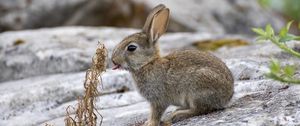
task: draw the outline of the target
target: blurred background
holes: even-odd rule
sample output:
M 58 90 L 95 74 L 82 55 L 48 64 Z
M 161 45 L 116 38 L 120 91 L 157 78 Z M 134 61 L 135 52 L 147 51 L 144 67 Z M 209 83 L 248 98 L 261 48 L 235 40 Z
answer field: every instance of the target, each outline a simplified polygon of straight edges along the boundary
M 270 58 L 274 57 L 280 60 L 283 64 L 300 63 L 299 60 L 291 59 L 291 56 L 280 49 L 270 42 L 260 43 L 255 42 L 256 35 L 250 29 L 254 27 L 264 27 L 270 23 L 277 33 L 289 20 L 295 20 L 290 31 L 299 36 L 300 6 L 300 0 L 0 0 L 0 126 L 43 126 L 47 123 L 57 126 L 64 125 L 66 109 L 69 105 L 76 105 L 78 97 L 82 96 L 84 92 L 83 84 L 85 77 L 85 71 L 90 67 L 92 57 L 95 53 L 97 42 L 104 43 L 108 51 L 108 70 L 102 75 L 103 84 L 99 86 L 101 94 L 97 100 L 96 107 L 104 117 L 103 126 L 125 126 L 146 120 L 149 111 L 147 102 L 134 90 L 134 82 L 130 75 L 127 71 L 114 71 L 110 70 L 112 64 L 109 59 L 112 50 L 124 37 L 140 31 L 149 12 L 156 6 L 163 3 L 171 10 L 168 32 L 159 39 L 162 56 L 174 50 L 190 49 L 209 50 L 223 60 L 232 72 L 236 81 L 235 86 L 234 104 L 229 110 L 215 113 L 211 116 L 200 117 L 183 124 L 197 125 L 213 125 L 225 123 L 229 125 L 300 125 L 299 118 L 300 88 L 295 86 L 289 88 L 281 83 L 266 78 L 265 74 L 268 70 Z M 294 45 L 294 50 L 300 51 L 300 44 Z
M 171 9 L 171 23 L 169 29 L 170 32 L 206 32 L 226 34 L 232 33 L 245 34 L 253 34 L 250 30 L 251 27 L 256 27 L 263 26 L 268 23 L 273 24 L 275 28 L 282 26 L 285 21 L 293 20 L 298 21 L 300 20 L 300 0 L 253 0 L 249 1 L 239 0 L 221 0 L 223 1 L 213 0 L 206 1 L 204 0 L 189 0 L 185 1 L 179 0 L 166 0 L 168 1 L 157 0 L 75 0 L 0 0 L 0 32 L 14 30 L 33 29 L 47 27 L 70 26 L 74 26 L 78 25 L 83 26 L 105 26 L 124 27 L 141 28 L 145 20 L 147 13 L 155 6 L 160 3 L 163 3 Z

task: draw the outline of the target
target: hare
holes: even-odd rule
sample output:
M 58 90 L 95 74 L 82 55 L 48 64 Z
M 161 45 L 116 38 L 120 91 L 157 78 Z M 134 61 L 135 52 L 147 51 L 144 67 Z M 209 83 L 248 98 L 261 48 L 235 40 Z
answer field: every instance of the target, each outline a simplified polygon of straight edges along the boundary
M 168 121 L 176 122 L 190 117 L 208 113 L 219 109 L 223 109 L 225 105 L 229 102 L 233 94 L 233 86 L 234 81 L 231 73 L 227 66 L 220 59 L 209 53 L 196 50 L 190 50 L 174 52 L 164 57 L 160 56 L 158 44 L 158 40 L 162 34 L 166 32 L 169 20 L 169 9 L 161 4 L 156 6 L 149 15 L 141 32 L 133 34 L 127 37 L 113 49 L 112 61 L 115 65 L 114 69 L 122 68 L 130 72 L 136 83 L 137 91 L 150 103 L 151 109 L 151 114 L 146 123 L 147 126 L 158 126 L 160 123 L 161 116 L 169 105 L 179 106 L 179 109 L 172 113 Z

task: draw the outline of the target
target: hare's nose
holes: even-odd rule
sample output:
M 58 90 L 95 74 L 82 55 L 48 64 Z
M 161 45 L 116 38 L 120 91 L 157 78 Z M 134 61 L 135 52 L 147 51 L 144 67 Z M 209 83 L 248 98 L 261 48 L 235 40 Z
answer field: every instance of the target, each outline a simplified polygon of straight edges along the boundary
M 115 66 L 117 64 L 115 62 L 112 58 L 112 62 Z
M 112 58 L 112 62 L 114 65 L 118 65 L 118 63 L 117 63 L 115 58 Z

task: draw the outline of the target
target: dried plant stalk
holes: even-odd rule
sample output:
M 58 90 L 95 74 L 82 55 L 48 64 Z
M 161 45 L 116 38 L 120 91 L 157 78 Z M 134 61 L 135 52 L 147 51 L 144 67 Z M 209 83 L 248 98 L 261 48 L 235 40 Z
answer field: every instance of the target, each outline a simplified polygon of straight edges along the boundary
M 55 126 L 53 125 L 46 123 L 45 126 Z
M 95 54 L 92 59 L 92 64 L 91 68 L 87 70 L 84 83 L 85 93 L 83 97 L 78 99 L 78 102 L 76 111 L 74 107 L 69 106 L 66 110 L 65 125 L 68 126 L 96 126 L 97 124 L 97 119 L 100 119 L 100 124 L 98 125 L 101 125 L 102 121 L 102 117 L 95 107 L 95 101 L 97 96 L 99 96 L 99 92 L 97 88 L 100 83 L 101 85 L 101 80 L 97 79 L 102 77 L 99 75 L 106 70 L 106 64 L 107 50 L 104 45 L 99 43 Z M 72 109 L 75 110 L 75 117 L 73 118 L 71 117 L 70 113 L 70 108 L 74 108 Z

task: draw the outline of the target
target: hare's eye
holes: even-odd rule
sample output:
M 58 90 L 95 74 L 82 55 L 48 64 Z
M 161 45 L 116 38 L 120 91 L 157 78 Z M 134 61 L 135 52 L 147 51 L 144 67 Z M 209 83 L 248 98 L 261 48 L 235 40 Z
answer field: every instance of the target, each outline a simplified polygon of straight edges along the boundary
M 127 48 L 127 52 L 128 51 L 132 52 L 136 50 L 137 46 L 133 45 L 129 45 Z

